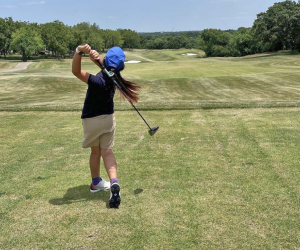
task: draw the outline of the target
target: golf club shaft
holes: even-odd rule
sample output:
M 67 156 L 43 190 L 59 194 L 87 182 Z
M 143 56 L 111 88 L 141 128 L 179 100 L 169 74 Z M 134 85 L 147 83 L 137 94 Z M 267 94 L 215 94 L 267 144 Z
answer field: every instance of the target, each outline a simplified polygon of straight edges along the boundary
M 109 77 L 110 78 L 112 79 L 114 83 L 123 94 L 126 95 L 122 89 L 122 88 L 118 82 L 114 79 L 113 79 L 111 75 L 108 71 L 100 61 L 97 61 L 101 69 L 104 70 L 104 71 Z M 129 103 L 132 105 L 132 106 L 136 111 L 148 127 L 151 131 L 151 127 L 149 125 L 138 110 L 132 102 Z
M 134 105 L 134 104 L 131 103 L 132 106 L 143 120 L 150 130 L 151 130 L 151 128 L 147 122 L 146 121 L 138 110 Z

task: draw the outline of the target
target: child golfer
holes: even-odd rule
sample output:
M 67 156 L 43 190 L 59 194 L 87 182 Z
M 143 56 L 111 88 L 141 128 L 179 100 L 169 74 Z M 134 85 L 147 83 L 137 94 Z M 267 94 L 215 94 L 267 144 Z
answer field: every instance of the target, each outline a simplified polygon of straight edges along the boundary
M 117 47 L 110 48 L 107 53 L 105 58 L 100 58 L 99 53 L 86 44 L 77 47 L 72 64 L 72 73 L 78 78 L 87 84 L 87 91 L 81 117 L 83 126 L 83 133 L 82 148 L 91 148 L 91 153 L 89 161 L 92 182 L 90 186 L 90 192 L 94 193 L 103 190 L 111 190 L 109 203 L 110 207 L 118 208 L 121 202 L 120 187 L 117 175 L 117 163 L 113 151 L 115 131 L 116 125 L 114 113 L 114 96 L 116 88 L 113 83 L 105 73 L 101 71 L 96 75 L 91 74 L 81 69 L 81 64 L 82 54 L 89 54 L 92 61 L 99 66 L 97 61 L 99 61 L 105 66 L 107 70 L 113 71 L 117 77 L 125 87 L 125 92 L 120 94 L 131 102 L 137 102 L 138 96 L 136 92 L 139 88 L 136 84 L 125 80 L 120 76 L 120 71 L 124 69 L 125 55 L 121 48 Z M 110 182 L 106 181 L 100 177 L 100 160 L 102 157 Z

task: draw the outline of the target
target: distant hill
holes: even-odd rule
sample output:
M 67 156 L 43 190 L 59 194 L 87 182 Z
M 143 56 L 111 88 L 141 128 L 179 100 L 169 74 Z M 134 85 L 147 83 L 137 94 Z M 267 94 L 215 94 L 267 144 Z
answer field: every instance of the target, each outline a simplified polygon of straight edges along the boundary
M 164 32 L 138 32 L 139 35 L 144 36 L 160 36 L 173 35 L 173 36 L 185 34 L 185 35 L 192 36 L 198 35 L 203 31 L 178 31 L 174 32 L 170 31 L 166 31 Z
M 168 35 L 172 36 L 181 35 L 183 34 L 189 37 L 195 37 L 199 35 L 202 31 L 198 30 L 200 31 L 171 31 L 153 32 L 137 32 L 139 35 L 144 36 L 168 36 Z M 227 30 L 222 30 L 225 32 L 229 33 L 233 33 L 237 31 L 238 30 L 234 30 L 231 29 Z

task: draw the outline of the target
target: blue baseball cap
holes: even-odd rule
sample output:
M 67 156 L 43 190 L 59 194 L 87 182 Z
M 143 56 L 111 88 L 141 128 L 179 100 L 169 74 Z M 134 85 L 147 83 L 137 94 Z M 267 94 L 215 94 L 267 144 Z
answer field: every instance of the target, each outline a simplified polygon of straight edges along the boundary
M 112 47 L 112 48 L 108 50 L 106 55 L 105 60 L 106 67 L 111 67 L 117 69 L 115 70 L 120 70 L 124 65 L 125 59 L 125 55 L 122 49 L 121 48 L 116 46 L 117 47 Z

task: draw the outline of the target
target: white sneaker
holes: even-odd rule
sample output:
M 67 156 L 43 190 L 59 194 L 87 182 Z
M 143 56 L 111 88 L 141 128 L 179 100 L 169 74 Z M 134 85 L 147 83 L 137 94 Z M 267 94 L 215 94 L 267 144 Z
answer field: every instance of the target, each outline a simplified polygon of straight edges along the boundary
M 106 181 L 103 179 L 96 185 L 91 184 L 90 187 L 90 192 L 93 193 L 103 190 L 109 190 L 110 188 L 110 182 Z

